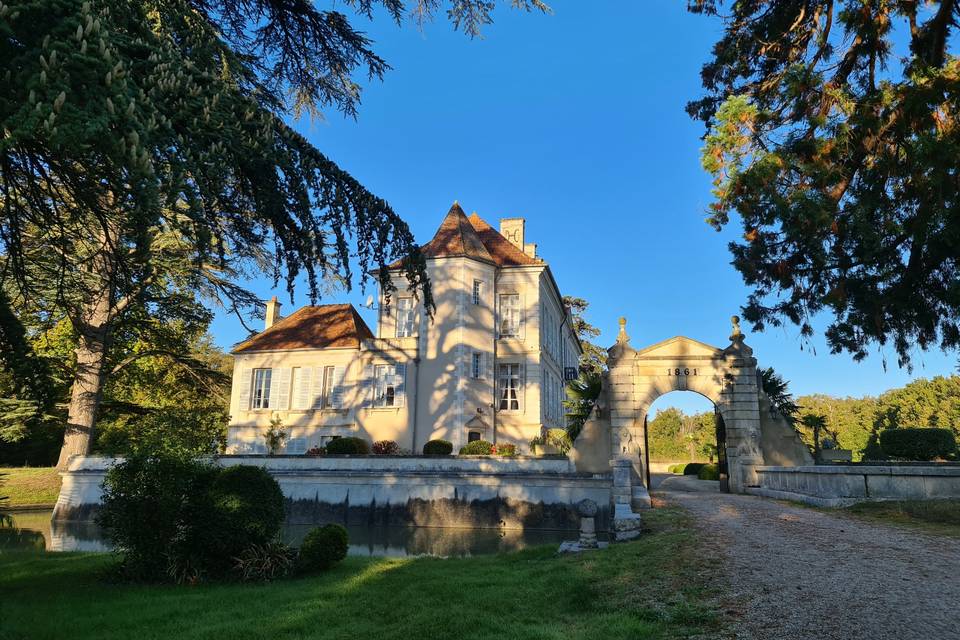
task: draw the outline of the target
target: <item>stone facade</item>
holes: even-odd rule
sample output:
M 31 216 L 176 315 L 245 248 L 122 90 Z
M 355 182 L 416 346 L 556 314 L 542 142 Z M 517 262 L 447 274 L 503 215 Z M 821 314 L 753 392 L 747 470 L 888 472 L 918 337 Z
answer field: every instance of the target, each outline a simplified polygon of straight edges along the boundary
M 379 293 L 377 330 L 370 331 L 352 308 L 353 342 L 341 340 L 323 348 L 309 348 L 309 340 L 280 341 L 254 338 L 254 348 L 237 348 L 227 453 L 265 453 L 263 433 L 273 419 L 280 417 L 290 436 L 282 453 L 300 453 L 340 436 L 358 436 L 370 441 L 393 440 L 402 448 L 418 454 L 429 439 L 449 439 L 456 451 L 472 438 L 517 445 L 522 449 L 545 428 L 564 427 L 564 369 L 577 366 L 581 349 L 559 289 L 546 262 L 536 255 L 536 246 L 525 240 L 525 222 L 519 218 L 504 219 L 499 233 L 474 214 L 468 217 L 455 203 L 432 240 L 423 247 L 435 305 L 432 319 L 417 295 L 409 291 L 400 265 L 391 265 L 389 275 L 397 290 Z M 270 370 L 273 387 L 268 407 L 254 407 L 251 398 L 257 370 Z M 335 374 L 336 403 L 326 403 L 321 396 L 327 369 Z M 309 388 L 299 394 L 296 371 Z M 305 326 L 298 335 L 310 337 L 313 328 Z M 257 339 L 271 347 L 257 348 Z M 311 317 L 329 317 L 318 311 Z

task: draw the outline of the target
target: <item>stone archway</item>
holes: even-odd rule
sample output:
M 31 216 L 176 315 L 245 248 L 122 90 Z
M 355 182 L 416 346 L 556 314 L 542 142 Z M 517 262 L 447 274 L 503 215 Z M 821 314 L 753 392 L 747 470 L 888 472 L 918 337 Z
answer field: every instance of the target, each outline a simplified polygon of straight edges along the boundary
M 757 363 L 738 326 L 739 319 L 735 318 L 730 347 L 720 349 L 686 337 L 678 336 L 639 350 L 631 348 L 623 319 L 616 345 L 609 350 L 606 403 L 610 426 L 610 459 L 628 458 L 636 469 L 638 478 L 641 474 L 640 463 L 644 438 L 644 421 L 650 407 L 657 398 L 672 391 L 693 391 L 712 401 L 726 426 L 725 448 L 731 492 L 743 492 L 746 487 L 756 483 L 754 468 L 764 463 L 761 445 L 760 387 L 757 372 Z
M 625 319 L 620 318 L 620 331 L 615 345 L 608 350 L 608 369 L 597 405 L 574 444 L 571 454 L 579 472 L 608 473 L 613 468 L 613 500 L 617 509 L 649 505 L 649 497 L 641 482 L 644 472 L 642 465 L 644 420 L 651 405 L 658 397 L 673 391 L 694 391 L 712 401 L 724 423 L 726 436 L 724 451 L 726 458 L 730 491 L 740 493 L 757 484 L 756 467 L 766 464 L 788 466 L 812 464 L 812 458 L 792 427 L 773 409 L 763 391 L 752 349 L 745 342 L 735 315 L 729 346 L 721 349 L 690 338 L 678 336 L 639 350 L 631 347 Z

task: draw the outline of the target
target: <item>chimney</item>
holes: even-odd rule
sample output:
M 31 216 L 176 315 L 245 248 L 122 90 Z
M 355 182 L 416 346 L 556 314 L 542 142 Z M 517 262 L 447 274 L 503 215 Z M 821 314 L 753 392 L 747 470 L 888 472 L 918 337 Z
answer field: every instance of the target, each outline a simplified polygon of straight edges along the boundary
M 274 296 L 266 303 L 265 324 L 265 330 L 270 328 L 274 323 L 281 319 L 280 313 L 279 313 L 281 305 L 276 296 Z
M 530 257 L 536 257 L 536 253 L 537 245 L 533 243 L 525 243 L 525 218 L 504 218 L 500 220 L 500 234 L 502 235 L 515 246 Z

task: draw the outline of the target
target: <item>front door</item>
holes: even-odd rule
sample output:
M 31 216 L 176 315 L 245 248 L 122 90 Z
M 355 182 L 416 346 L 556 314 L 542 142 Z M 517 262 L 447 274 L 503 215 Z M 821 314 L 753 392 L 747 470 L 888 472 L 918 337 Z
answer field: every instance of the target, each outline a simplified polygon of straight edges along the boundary
M 728 465 L 726 449 L 726 441 L 725 424 L 722 416 L 718 409 L 715 408 L 715 417 L 717 448 L 717 457 L 719 473 L 720 492 L 730 493 L 728 471 Z

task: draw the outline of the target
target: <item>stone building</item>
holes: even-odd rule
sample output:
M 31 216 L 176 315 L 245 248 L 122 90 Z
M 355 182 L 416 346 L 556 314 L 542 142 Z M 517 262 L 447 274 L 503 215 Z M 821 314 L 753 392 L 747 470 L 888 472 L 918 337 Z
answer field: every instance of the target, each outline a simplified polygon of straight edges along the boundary
M 499 232 L 473 213 L 469 218 L 455 202 L 432 239 L 423 248 L 436 307 L 431 319 L 416 295 L 408 292 L 399 262 L 388 268 L 399 289 L 389 297 L 379 292 L 377 332 L 373 333 L 352 305 L 308 306 L 282 318 L 275 298 L 268 303 L 265 330 L 236 346 L 228 443 L 228 453 L 265 452 L 263 432 L 273 418 L 279 417 L 287 431 L 286 453 L 299 453 L 339 436 L 359 436 L 369 440 L 394 440 L 403 448 L 418 453 L 429 439 L 451 440 L 455 449 L 476 438 L 523 447 L 544 428 L 564 427 L 564 369 L 575 368 L 582 350 L 548 264 L 537 256 L 536 245 L 526 242 L 523 218 L 501 219 Z

